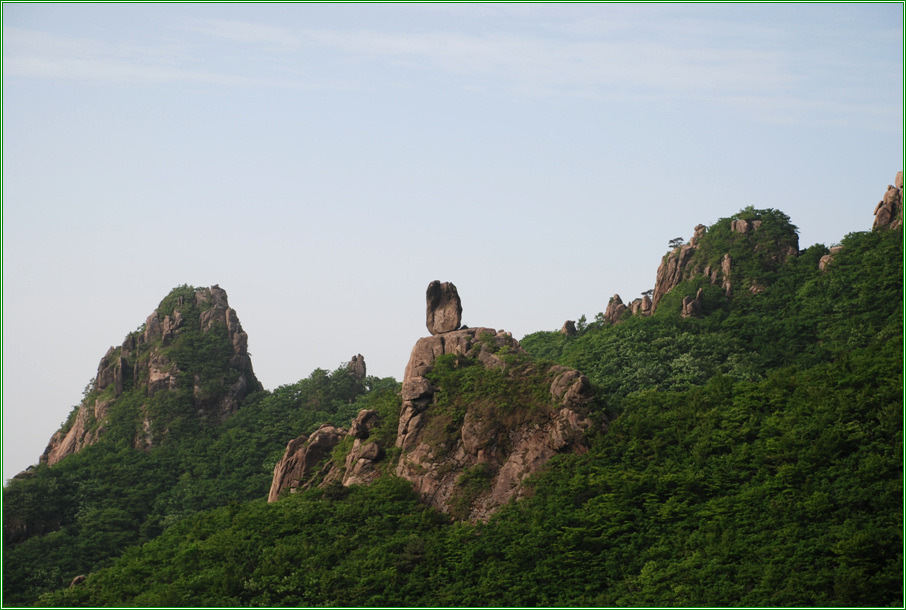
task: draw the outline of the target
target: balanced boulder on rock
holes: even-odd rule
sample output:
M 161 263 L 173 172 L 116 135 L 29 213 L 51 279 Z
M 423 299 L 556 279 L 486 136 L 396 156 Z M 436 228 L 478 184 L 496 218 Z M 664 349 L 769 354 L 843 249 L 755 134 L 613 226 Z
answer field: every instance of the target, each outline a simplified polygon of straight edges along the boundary
M 442 282 L 435 280 L 430 283 L 426 292 L 427 309 L 426 314 L 426 325 L 429 331 L 433 335 L 454 331 L 460 328 L 462 317 L 462 304 L 455 285 L 449 282 Z

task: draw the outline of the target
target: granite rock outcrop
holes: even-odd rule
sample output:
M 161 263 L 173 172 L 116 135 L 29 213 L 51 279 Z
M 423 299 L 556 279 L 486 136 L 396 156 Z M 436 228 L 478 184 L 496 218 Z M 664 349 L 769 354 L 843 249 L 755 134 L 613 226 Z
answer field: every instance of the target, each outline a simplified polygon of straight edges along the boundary
M 901 171 L 896 174 L 894 184 L 888 185 L 887 190 L 880 201 L 875 208 L 874 215 L 873 230 L 884 229 L 894 229 L 903 226 L 904 217 L 903 200 L 903 172 Z
M 503 417 L 495 413 L 493 405 L 477 404 L 468 405 L 461 420 L 452 419 L 438 407 L 439 394 L 444 390 L 431 381 L 430 375 L 437 359 L 446 355 L 455 355 L 454 366 L 469 366 L 470 359 L 483 369 L 511 370 L 512 383 L 518 386 L 529 373 L 512 364 L 512 359 L 524 354 L 520 344 L 508 333 L 486 327 L 455 331 L 417 341 L 407 365 L 401 392 L 402 406 L 396 441 L 401 453 L 395 473 L 412 482 L 414 488 L 428 504 L 459 519 L 484 520 L 504 504 L 524 494 L 524 479 L 542 468 L 557 453 L 586 451 L 585 433 L 593 426 L 586 409 L 593 396 L 588 379 L 578 371 L 559 366 L 532 373 L 541 375 L 548 387 L 549 401 L 542 405 L 525 404 Z M 465 480 L 481 480 L 480 489 L 465 490 Z
M 357 380 L 364 380 L 366 376 L 367 370 L 365 360 L 361 354 L 353 356 L 347 366 L 347 369 L 352 377 Z
M 277 500 L 285 489 L 295 490 L 320 468 L 322 475 L 331 468 L 330 462 L 323 464 L 324 459 L 329 456 L 334 448 L 348 432 L 344 429 L 336 427 L 331 424 L 322 424 L 311 436 L 303 435 L 289 442 L 282 458 L 276 463 L 267 502 L 273 502 Z
M 275 501 L 287 490 L 336 484 L 349 485 L 367 484 L 386 471 L 409 481 L 425 502 L 456 519 L 484 520 L 504 504 L 525 494 L 524 479 L 538 471 L 557 453 L 587 451 L 586 433 L 594 426 L 587 410 L 593 396 L 589 380 L 578 371 L 562 366 L 542 366 L 532 362 L 509 332 L 485 327 L 459 328 L 461 305 L 455 286 L 433 281 L 428 291 L 427 325 L 432 334 L 417 340 L 406 365 L 400 392 L 401 407 L 394 439 L 390 422 L 381 423 L 378 412 L 362 410 L 347 429 L 323 426 L 310 437 L 300 437 L 290 442 L 282 459 L 275 467 L 269 501 Z M 483 371 L 498 371 L 497 382 L 507 384 L 506 407 L 481 394 L 459 408 L 458 415 L 452 418 L 444 401 L 446 387 L 432 374 L 443 357 L 443 366 L 468 367 L 476 377 Z M 327 458 L 341 442 L 350 447 L 341 463 L 337 455 Z M 522 397 L 519 390 L 529 384 L 535 389 Z M 375 436 L 374 429 L 380 424 L 388 434 Z M 454 314 L 436 315 L 443 307 Z M 395 461 L 387 463 L 387 456 L 393 454 Z
M 226 292 L 215 284 L 211 288 L 177 289 L 167 297 L 138 330 L 128 334 L 120 346 L 110 347 L 99 363 L 97 373 L 84 399 L 61 429 L 54 433 L 40 459 L 42 463 L 51 465 L 95 442 L 105 432 L 110 407 L 126 393 L 141 397 L 150 404 L 157 392 L 180 392 L 188 395 L 200 417 L 221 421 L 234 413 L 245 396 L 262 387 L 254 374 L 248 350 L 248 335 L 243 331 L 236 312 L 229 305 Z M 187 332 L 195 332 L 224 344 L 218 373 L 211 377 L 195 370 L 189 378 L 181 368 L 176 357 L 182 336 Z M 161 432 L 144 405 L 141 410 L 141 420 L 132 445 L 138 449 L 147 449 L 156 443 Z
M 621 318 L 628 308 L 623 302 L 621 298 L 618 294 L 614 294 L 609 301 L 604 313 L 603 316 L 606 321 L 610 323 L 615 323 L 619 322 Z
M 566 335 L 571 336 L 577 334 L 577 330 L 575 325 L 575 321 L 571 320 L 566 320 L 564 323 L 559 332 Z

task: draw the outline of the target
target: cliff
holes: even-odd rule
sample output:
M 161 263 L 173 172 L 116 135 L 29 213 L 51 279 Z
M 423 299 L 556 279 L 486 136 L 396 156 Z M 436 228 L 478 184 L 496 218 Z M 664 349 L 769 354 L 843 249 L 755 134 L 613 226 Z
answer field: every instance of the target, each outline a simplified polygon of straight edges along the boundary
M 127 335 L 120 346 L 111 346 L 98 365 L 98 371 L 82 402 L 70 415 L 67 421 L 51 438 L 39 461 L 52 465 L 94 443 L 114 424 L 122 424 L 123 420 L 134 419 L 136 425 L 116 426 L 128 428 L 133 448 L 144 449 L 151 447 L 167 432 L 170 421 L 181 415 L 195 416 L 214 421 L 221 421 L 233 414 L 244 397 L 262 386 L 254 374 L 247 346 L 248 340 L 235 311 L 229 305 L 226 292 L 217 285 L 208 288 L 181 287 L 173 290 L 137 330 Z M 178 405 L 177 410 L 160 408 L 165 401 Z

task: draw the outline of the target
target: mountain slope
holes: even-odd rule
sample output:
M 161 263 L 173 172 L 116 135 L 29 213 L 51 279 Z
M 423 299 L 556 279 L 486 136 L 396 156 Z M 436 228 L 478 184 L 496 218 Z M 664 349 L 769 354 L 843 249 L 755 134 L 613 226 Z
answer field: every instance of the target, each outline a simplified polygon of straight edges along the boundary
M 484 523 L 453 523 L 423 506 L 406 482 L 385 476 L 371 485 L 307 490 L 268 505 L 262 500 L 217 510 L 183 522 L 89 578 L 85 584 L 41 599 L 48 605 L 163 605 L 508 606 L 649 605 L 788 606 L 902 606 L 902 299 L 888 298 L 865 309 L 859 296 L 879 279 L 899 275 L 902 233 L 849 235 L 838 268 L 789 288 L 808 297 L 811 308 L 857 317 L 852 326 L 816 321 L 822 361 L 756 370 L 758 378 L 745 380 L 717 373 L 704 383 L 680 389 L 628 391 L 613 407 L 620 410 L 607 431 L 593 438 L 588 453 L 558 455 L 532 483 L 531 492 Z M 643 319 L 656 340 L 671 337 L 675 327 Z M 601 328 L 588 334 L 619 334 L 628 324 Z M 844 293 L 818 292 L 841 282 L 849 284 Z M 875 321 L 866 330 L 860 313 Z
M 396 381 L 356 377 L 345 366 L 266 393 L 251 394 L 224 422 L 194 417 L 145 451 L 134 448 L 135 419 L 129 435 L 101 434 L 93 444 L 51 466 L 42 465 L 4 489 L 4 515 L 49 524 L 15 545 L 4 537 L 4 603 L 46 605 L 448 606 L 501 605 L 841 605 L 902 606 L 903 235 L 901 225 L 850 234 L 833 253 L 821 245 L 778 258 L 755 237 L 771 223 L 761 210 L 745 210 L 698 235 L 697 252 L 709 255 L 686 269 L 650 315 L 599 316 L 575 333 L 535 333 L 522 340 L 526 370 L 550 371 L 564 365 L 588 376 L 595 398 L 586 408 L 602 425 L 583 439 L 587 451 L 556 454 L 524 484 L 519 501 L 504 505 L 486 521 L 457 521 L 427 506 L 409 481 L 394 476 L 395 467 L 380 466 L 370 485 L 308 487 L 267 503 L 271 473 L 289 440 L 327 423 L 344 428 L 364 410 L 378 414 L 380 423 L 368 433 L 387 439 L 383 464 L 395 464 L 403 449 L 391 447 L 405 406 Z M 482 404 L 491 412 L 522 392 L 534 395 L 544 386 L 477 365 L 465 354 L 441 356 L 420 372 L 433 385 L 431 403 L 456 414 Z M 706 267 L 731 252 L 730 290 Z M 346 465 L 352 441 L 325 456 L 317 467 Z M 468 467 L 454 478 L 465 493 L 485 480 Z M 740 233 L 732 223 L 754 212 L 763 225 Z M 76 574 L 88 574 L 83 583 L 64 589 Z M 708 235 L 724 242 L 708 251 Z M 786 216 L 769 211 L 782 227 Z

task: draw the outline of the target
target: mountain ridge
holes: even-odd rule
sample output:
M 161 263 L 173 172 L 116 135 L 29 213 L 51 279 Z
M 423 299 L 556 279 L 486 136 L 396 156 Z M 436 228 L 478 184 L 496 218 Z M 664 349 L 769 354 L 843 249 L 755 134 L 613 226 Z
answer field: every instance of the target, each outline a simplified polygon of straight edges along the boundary
M 245 342 L 223 306 L 217 312 L 223 330 L 213 348 L 221 365 L 207 370 L 189 355 L 205 343 L 203 311 L 193 318 L 199 341 L 169 354 L 175 370 L 159 362 L 152 393 L 150 348 L 138 368 L 116 348 L 103 357 L 87 408 L 94 409 L 104 392 L 113 397 L 105 430 L 75 452 L 26 472 L 4 488 L 4 597 L 12 602 L 51 605 L 763 605 L 896 605 L 903 557 L 897 558 L 895 507 L 902 494 L 902 227 L 902 180 L 885 194 L 887 224 L 847 236 L 835 252 L 819 244 L 784 256 L 784 234 L 753 256 L 733 255 L 732 248 L 755 250 L 771 230 L 775 210 L 748 209 L 693 236 L 684 266 L 675 265 L 674 284 L 647 314 L 614 308 L 562 332 L 536 332 L 518 341 L 492 329 L 461 329 L 456 297 L 437 299 L 453 313 L 433 317 L 442 325 L 417 342 L 402 382 L 368 377 L 360 354 L 334 372 L 319 371 L 297 383 L 223 402 L 232 383 L 222 383 Z M 487 503 L 506 461 L 449 459 L 492 436 L 503 447 L 515 436 L 469 433 L 477 422 L 497 432 L 521 428 L 501 405 L 523 405 L 514 412 L 541 431 L 563 402 L 578 401 L 577 415 L 599 422 L 577 436 L 514 487 L 516 494 Z M 320 434 L 336 434 L 292 492 L 265 502 L 290 438 L 294 451 Z M 181 287 L 162 301 L 151 333 L 163 350 L 190 336 L 175 320 L 191 287 Z M 431 459 L 410 459 L 422 436 L 437 436 Z M 712 265 L 731 252 L 730 291 Z M 139 443 L 146 419 L 157 433 L 148 444 Z M 217 381 L 223 393 L 205 394 L 206 379 Z M 117 399 L 129 425 L 118 425 Z M 474 452 L 495 453 L 494 442 Z M 781 531 L 778 542 L 763 533 Z

